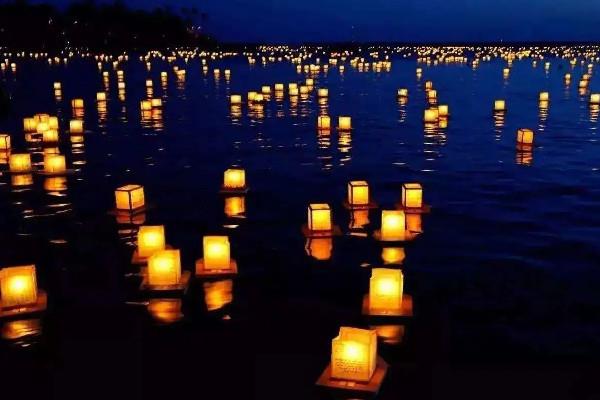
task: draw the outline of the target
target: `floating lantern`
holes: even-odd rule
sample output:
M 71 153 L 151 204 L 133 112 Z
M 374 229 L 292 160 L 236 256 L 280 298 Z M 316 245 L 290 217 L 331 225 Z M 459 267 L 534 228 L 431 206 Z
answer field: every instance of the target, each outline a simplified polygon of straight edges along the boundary
M 278 83 L 274 85 L 275 91 L 278 92 L 283 92 L 284 90 L 284 84 L 280 83 Z
M 70 121 L 70 133 L 73 134 L 82 134 L 84 133 L 83 124 L 84 124 L 83 120 L 75 119 L 71 120 Z
M 140 103 L 140 107 L 141 111 L 151 111 L 152 107 L 151 101 L 149 100 L 142 100 Z
M 11 148 L 11 139 L 10 135 L 6 134 L 0 134 L 0 150 L 3 151 L 10 150 Z
M 28 133 L 34 132 L 37 130 L 37 126 L 38 122 L 35 118 L 24 118 L 23 121 L 24 131 Z
M 289 83 L 288 86 L 288 90 L 291 91 L 293 89 L 297 90 L 298 88 L 298 84 L 296 83 Z
M 329 116 L 327 115 L 320 115 L 322 116 L 318 116 L 318 123 L 317 123 L 319 131 L 320 130 L 329 130 L 331 127 L 331 120 Z
M 306 95 L 310 92 L 310 88 L 307 86 L 303 86 L 305 85 L 301 86 L 300 85 L 299 91 L 300 89 L 300 94 Z
M 53 129 L 49 129 L 49 130 L 44 131 L 42 135 L 42 139 L 44 143 L 55 143 L 59 141 L 59 136 L 58 131 Z
M 224 211 L 226 216 L 231 218 L 243 215 L 245 212 L 245 196 L 229 196 L 225 198 Z
M 402 206 L 409 209 L 412 208 L 419 209 L 423 207 L 422 196 L 422 186 L 418 183 L 406 183 L 402 185 Z
M 96 95 L 96 99 L 98 102 L 102 102 L 106 101 L 107 97 L 105 92 L 98 92 Z
M 433 89 L 433 82 L 431 81 L 426 81 L 424 85 L 425 86 L 425 90 L 430 91 Z
M 362 207 L 370 205 L 370 200 L 369 187 L 367 181 L 350 181 L 348 184 L 348 203 L 350 207 Z
M 510 73 L 510 69 L 508 68 L 504 68 L 503 70 L 503 74 L 504 78 L 507 78 L 508 77 Z
M 295 88 L 290 88 L 289 91 L 290 96 L 297 96 L 299 93 L 299 91 L 297 87 L 293 87 Z
M 517 130 L 517 144 L 520 145 L 529 147 L 533 146 L 534 134 L 533 130 L 524 128 L 522 128 Z
M 153 83 L 151 79 L 147 79 L 146 82 L 146 86 L 147 88 L 151 88 L 153 87 Z
M 77 98 L 79 99 L 74 99 L 71 101 L 71 105 L 73 109 L 83 109 L 84 107 L 84 103 L 83 99 L 81 99 Z
M 50 129 L 49 126 L 50 125 L 46 122 L 39 122 L 36 127 L 36 131 L 38 134 L 42 134 L 46 131 Z
M 401 312 L 402 308 L 403 284 L 403 275 L 401 270 L 385 268 L 372 268 L 369 289 L 369 313 L 378 315 L 393 314 L 397 314 Z
M 48 125 L 49 129 L 57 130 L 59 129 L 59 125 L 58 118 L 54 116 L 48 118 Z
M 406 219 L 404 211 L 398 210 L 382 210 L 381 223 L 380 240 L 385 241 L 402 241 L 405 239 L 406 231 Z
M 306 86 L 310 87 L 314 86 L 314 79 L 310 78 L 307 78 L 305 81 Z
M 165 298 L 161 299 L 149 299 L 148 305 L 147 307 L 148 311 L 155 321 L 162 324 L 172 324 L 182 319 L 183 315 L 181 312 L 182 304 L 182 300 L 178 298 Z
M 137 210 L 145 206 L 145 202 L 144 191 L 143 186 L 134 184 L 130 184 L 117 188 L 115 191 L 115 195 L 116 209 L 120 211 L 132 211 Z
M 376 368 L 377 346 L 377 338 L 375 330 L 366 330 L 348 327 L 341 327 L 338 336 L 332 340 L 331 369 L 331 378 L 362 382 L 368 382 L 371 378 Z
M 539 101 L 542 102 L 548 102 L 549 100 L 549 93 L 547 92 L 541 92 L 539 95 Z
M 49 154 L 44 156 L 44 173 L 55 174 L 64 173 L 66 170 L 66 163 L 64 155 L 54 154 Z
M 203 256 L 204 270 L 221 271 L 231 271 L 230 244 L 227 236 L 203 236 Z
M 397 97 L 401 97 L 403 98 L 408 97 L 408 89 L 404 88 L 400 88 L 402 89 L 398 89 L 397 95 L 399 96 Z
M 506 109 L 505 100 L 495 100 L 494 103 L 494 111 L 497 112 L 502 112 L 506 111 Z
M 318 97 L 323 98 L 329 97 L 328 96 L 328 89 L 326 88 L 320 88 L 318 91 Z
M 242 99 L 241 95 L 231 95 L 230 100 L 230 104 L 234 105 L 238 105 L 242 103 Z
M 381 257 L 385 264 L 402 264 L 406 256 L 403 248 L 397 247 L 383 247 Z
M 2 309 L 8 309 L 18 307 L 23 307 L 36 304 L 38 300 L 36 276 L 36 270 L 34 265 L 8 267 L 0 270 L 0 296 Z
M 253 91 L 249 91 L 247 97 L 249 102 L 251 102 L 255 100 L 257 93 Z
M 346 116 L 339 116 L 338 119 L 338 129 L 344 131 L 350 130 L 352 129 L 351 118 L 352 117 Z
M 439 105 L 438 108 L 438 116 L 441 118 L 447 118 L 449 115 L 449 109 L 448 105 Z
M 229 168 L 224 173 L 223 189 L 228 191 L 235 190 L 242 191 L 246 189 L 245 174 L 245 170 L 240 168 Z
M 600 104 L 600 94 L 593 93 L 595 94 L 591 94 L 590 97 L 589 103 L 595 105 L 596 105 Z
M 433 123 L 437 122 L 439 118 L 438 109 L 433 108 L 429 108 L 424 111 L 424 122 L 429 123 Z
M 332 225 L 331 210 L 328 204 L 317 203 L 309 204 L 308 211 L 308 230 L 312 232 L 327 232 L 332 231 Z
M 161 250 L 153 253 L 148 260 L 148 284 L 151 286 L 170 286 L 180 284 L 181 274 L 180 250 Z
M 15 173 L 26 173 L 31 171 L 31 157 L 29 153 L 14 153 L 9 156 L 9 166 L 10 172 Z
M 141 258 L 146 258 L 157 252 L 165 249 L 165 242 L 164 225 L 159 225 L 157 226 L 141 226 L 139 229 L 137 239 L 137 255 Z
M 213 311 L 221 309 L 233 301 L 233 280 L 229 279 L 212 282 L 204 282 L 203 287 L 205 295 L 205 302 L 208 311 Z
M 256 93 L 256 94 L 253 100 L 256 103 L 262 103 L 264 100 L 265 99 L 263 94 L 261 93 Z
M 150 100 L 151 102 L 151 106 L 154 108 L 158 108 L 162 107 L 162 99 L 158 98 L 154 98 Z
M 427 99 L 431 102 L 436 101 L 437 97 L 437 91 L 432 89 L 427 92 Z

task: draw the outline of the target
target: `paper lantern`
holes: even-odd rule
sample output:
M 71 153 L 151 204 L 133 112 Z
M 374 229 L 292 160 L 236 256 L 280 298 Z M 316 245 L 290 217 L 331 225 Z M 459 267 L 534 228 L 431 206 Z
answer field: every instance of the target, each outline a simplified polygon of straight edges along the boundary
M 402 308 L 403 284 L 403 275 L 400 269 L 374 268 L 371 271 L 371 275 L 369 287 L 369 312 L 377 314 L 391 314 L 400 312 Z
M 403 248 L 397 247 L 383 247 L 381 257 L 385 264 L 402 264 L 406 256 Z
M 494 111 L 499 112 L 504 112 L 506 109 L 505 100 L 495 100 L 494 103 Z
M 239 216 L 245 213 L 245 196 L 229 196 L 225 198 L 224 211 L 227 217 L 234 217 Z
M 35 118 L 24 118 L 23 121 L 24 131 L 27 133 L 35 132 L 37 128 L 38 120 L 37 122 Z
M 48 120 L 48 125 L 49 129 L 53 130 L 57 130 L 59 129 L 59 125 L 58 118 L 55 116 L 50 116 Z
M 42 135 L 42 139 L 44 143 L 55 143 L 59 141 L 59 135 L 57 130 L 48 130 L 44 131 Z
M 348 204 L 351 206 L 368 206 L 370 202 L 369 187 L 367 181 L 350 181 L 348 184 Z
M 322 130 L 329 130 L 331 127 L 331 120 L 329 116 L 325 115 L 320 115 L 322 116 L 318 116 L 318 122 L 317 124 L 319 129 Z
M 151 79 L 147 79 L 146 82 L 146 87 L 148 88 L 152 88 L 153 86 L 153 81 Z
M 591 94 L 590 97 L 589 103 L 592 104 L 596 105 L 600 104 L 600 94 Z
M 151 101 L 151 105 L 153 108 L 157 108 L 162 107 L 162 99 L 158 98 L 154 98 L 149 101 Z
M 299 91 L 300 89 L 300 94 L 306 95 L 310 92 L 310 88 L 307 86 L 303 86 L 305 85 L 301 86 L 300 85 Z
M 375 331 L 348 327 L 341 327 L 338 336 L 332 340 L 331 367 L 331 378 L 351 381 L 364 382 L 368 382 L 372 377 L 376 367 L 377 347 L 377 337 Z
M 36 304 L 38 297 L 37 293 L 36 270 L 34 265 L 8 267 L 0 270 L 0 288 L 1 304 L 3 309 L 7 309 L 26 306 Z
M 267 95 L 271 93 L 271 87 L 269 86 L 262 86 L 261 90 L 262 94 Z
M 254 101 L 257 94 L 257 93 L 253 91 L 249 91 L 247 97 L 249 102 L 250 102 Z
M 405 183 L 402 187 L 402 206 L 406 208 L 422 208 L 423 204 L 422 199 L 422 186 L 418 183 Z
M 261 103 L 263 102 L 265 98 L 262 93 L 256 93 L 253 100 L 254 103 Z
M 278 84 L 275 84 L 275 91 L 280 92 L 284 91 L 284 84 L 280 83 L 276 83 Z
M 230 100 L 230 104 L 235 105 L 241 104 L 242 103 L 242 99 L 241 95 L 231 95 Z
M 49 154 L 44 157 L 44 172 L 53 174 L 62 173 L 66 172 L 66 163 L 64 155 L 54 154 Z
M 404 88 L 400 88 L 402 89 L 398 89 L 397 95 L 399 96 L 397 97 L 408 97 L 408 89 Z
M 0 150 L 4 151 L 12 149 L 11 148 L 11 139 L 10 135 L 6 134 L 0 134 Z
M 104 92 L 97 92 L 96 96 L 96 100 L 99 102 L 103 102 L 107 100 L 106 93 Z
M 404 211 L 398 210 L 382 210 L 380 238 L 384 241 L 401 241 L 405 239 L 406 229 L 406 219 Z
M 148 284 L 152 286 L 163 286 L 176 285 L 180 282 L 181 276 L 180 250 L 160 250 L 153 253 L 148 260 Z
M 534 138 L 534 134 L 533 130 L 524 128 L 522 128 L 517 130 L 517 142 L 518 144 L 531 146 L 533 143 Z
M 328 204 L 315 203 L 308 205 L 308 229 L 311 231 L 332 231 L 332 225 L 331 210 Z
M 289 91 L 289 95 L 292 96 L 298 96 L 299 92 L 299 89 L 296 87 L 292 88 L 290 88 Z
M 25 173 L 31 171 L 31 157 L 29 153 L 15 153 L 10 155 L 9 160 L 9 166 L 10 172 L 17 173 Z
M 160 225 L 156 226 L 141 226 L 139 229 L 137 239 L 137 246 L 138 256 L 142 258 L 148 257 L 157 252 L 165 249 L 165 241 L 164 226 Z
M 438 116 L 442 118 L 447 118 L 449 115 L 449 109 L 448 105 L 439 105 L 438 108 Z
M 338 129 L 341 130 L 350 130 L 352 129 L 351 118 L 352 117 L 346 116 L 339 116 L 338 119 Z
M 298 88 L 298 84 L 296 83 L 289 83 L 288 86 L 288 90 L 290 91 L 294 89 L 295 90 L 299 89 Z
M 130 184 L 117 188 L 115 191 L 115 195 L 116 209 L 122 211 L 133 211 L 137 209 L 144 207 L 145 203 L 144 191 L 143 186 L 134 184 Z
M 141 111 L 151 111 L 152 109 L 152 104 L 150 100 L 142 100 L 140 103 L 140 107 Z
M 56 90 L 61 90 L 61 83 L 59 82 L 54 82 L 53 87 Z
M 541 92 L 539 95 L 539 101 L 541 102 L 545 102 L 549 101 L 549 93 L 547 92 Z
M 326 88 L 320 88 L 318 91 L 318 97 L 323 98 L 329 97 L 328 96 L 328 89 Z
M 84 124 L 83 120 L 76 119 L 72 119 L 71 121 L 70 119 L 70 133 L 73 134 L 83 134 L 84 130 Z
M 224 173 L 224 180 L 223 187 L 228 190 L 240 190 L 246 188 L 245 175 L 245 170 L 240 168 L 229 168 Z
M 79 99 L 74 99 L 71 101 L 71 105 L 73 109 L 83 109 L 84 107 L 84 103 L 83 99 L 81 99 L 77 98 Z
M 209 270 L 227 270 L 231 269 L 230 248 L 229 240 L 227 236 L 203 236 L 203 251 L 204 269 Z
M 437 91 L 432 89 L 427 92 L 427 99 L 431 101 L 433 101 L 437 99 Z
M 424 111 L 424 122 L 429 123 L 434 123 L 438 121 L 439 117 L 438 110 L 433 108 L 429 108 Z
M 503 75 L 505 78 L 509 76 L 510 72 L 510 69 L 508 68 L 504 68 L 503 71 Z
M 233 280 L 229 279 L 225 280 L 221 280 L 213 282 L 204 282 L 203 287 L 205 295 L 205 302 L 208 311 L 213 311 L 221 309 L 233 301 Z
M 308 87 L 314 86 L 314 79 L 310 78 L 307 78 L 305 81 L 306 86 L 310 86 Z

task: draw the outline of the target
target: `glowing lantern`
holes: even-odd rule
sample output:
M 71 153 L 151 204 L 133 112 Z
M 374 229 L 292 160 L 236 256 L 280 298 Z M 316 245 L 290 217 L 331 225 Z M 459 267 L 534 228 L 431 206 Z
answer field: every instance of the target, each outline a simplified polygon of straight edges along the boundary
M 246 188 L 245 175 L 245 170 L 238 168 L 229 168 L 224 173 L 224 177 L 223 188 L 227 190 L 242 190 Z
M 289 91 L 291 92 L 292 90 L 296 90 L 297 92 L 298 88 L 298 84 L 296 83 L 289 83 L 288 86 Z
M 422 195 L 422 186 L 418 183 L 405 183 L 402 187 L 402 206 L 405 208 L 423 208 Z
M 517 143 L 521 145 L 531 146 L 533 143 L 534 138 L 534 134 L 533 130 L 524 128 L 522 128 L 517 130 Z
M 74 120 L 70 120 L 70 133 L 73 134 L 83 134 L 84 131 L 83 126 L 84 123 L 83 120 L 73 119 Z
M 290 96 L 298 96 L 299 92 L 299 89 L 296 87 L 292 87 L 294 88 L 290 88 L 289 91 Z
M 36 270 L 34 265 L 8 267 L 0 270 L 0 293 L 1 305 L 3 309 L 7 309 L 17 307 L 21 307 L 29 305 L 36 304 L 38 299 L 36 276 Z
M 284 91 L 284 85 L 282 83 L 278 83 L 276 84 L 275 85 L 275 91 L 280 92 Z
M 231 95 L 230 99 L 230 103 L 233 105 L 237 105 L 242 103 L 242 99 L 241 95 Z
M 369 289 L 369 312 L 372 314 L 390 314 L 399 313 L 402 308 L 403 282 L 403 275 L 401 271 L 396 269 L 380 268 L 372 268 Z
M 146 82 L 146 87 L 148 88 L 152 88 L 153 86 L 153 81 L 151 79 L 147 79 Z
M 308 229 L 311 231 L 331 231 L 332 227 L 331 210 L 328 204 L 323 204 L 315 203 L 309 205 L 308 210 Z
M 256 94 L 253 100 L 256 103 L 262 103 L 264 101 L 264 97 L 262 93 L 256 93 Z
M 138 256 L 142 258 L 146 258 L 157 252 L 165 249 L 165 241 L 164 226 L 160 225 L 156 226 L 141 226 L 139 229 L 137 239 L 137 246 Z
M 350 130 L 352 129 L 351 118 L 352 117 L 346 116 L 339 116 L 338 119 L 338 129 L 341 130 Z
M 61 83 L 59 82 L 54 82 L 53 87 L 56 90 L 61 90 Z
M 437 99 L 437 91 L 432 89 L 427 92 L 427 99 L 431 101 L 433 101 Z
M 142 100 L 140 103 L 140 107 L 141 111 L 151 111 L 152 107 L 151 101 L 149 100 Z
M 305 82 L 306 86 L 310 86 L 308 87 L 314 86 L 314 79 L 310 78 L 307 78 Z
M 11 139 L 10 135 L 6 134 L 0 134 L 0 150 L 4 151 L 12 149 L 11 148 Z
M 402 89 L 398 89 L 397 95 L 399 96 L 397 97 L 408 97 L 408 89 L 404 88 L 400 88 Z
M 248 96 L 247 97 L 249 102 L 251 102 L 255 100 L 257 93 L 253 91 L 249 91 L 251 92 L 248 92 Z
M 370 202 L 369 187 L 367 181 L 350 181 L 348 184 L 348 204 L 351 206 L 368 206 Z
M 320 115 L 322 116 L 318 116 L 318 124 L 317 122 L 318 129 L 323 130 L 329 130 L 331 127 L 331 120 L 329 116 L 325 115 Z
M 431 81 L 426 81 L 425 84 L 425 90 L 430 91 L 433 89 L 433 82 Z
M 35 132 L 37 129 L 37 125 L 38 123 L 35 118 L 25 118 L 23 119 L 24 131 L 27 132 Z
M 547 92 L 541 92 L 539 95 L 539 101 L 541 102 L 545 102 L 549 101 L 549 93 Z
M 381 257 L 385 264 L 402 264 L 405 258 L 405 252 L 403 248 L 397 247 L 384 247 L 382 251 Z
M 42 139 L 44 143 L 55 143 L 59 141 L 59 137 L 58 132 L 57 130 L 45 130 L 42 135 Z
M 49 117 L 48 121 L 48 125 L 49 129 L 58 130 L 59 128 L 58 118 L 54 116 L 53 117 Z
M 303 86 L 305 85 L 301 86 L 300 87 L 300 94 L 306 95 L 310 92 L 310 88 L 307 86 Z
M 204 270 L 231 270 L 230 247 L 230 243 L 227 236 L 204 236 L 203 238 Z
M 122 211 L 133 211 L 140 208 L 144 207 L 145 203 L 144 190 L 142 185 L 129 184 L 118 188 L 115 191 L 115 195 L 116 209 Z
M 29 153 L 15 153 L 10 155 L 9 160 L 9 168 L 11 172 L 16 173 L 25 173 L 31 171 L 31 157 Z
M 406 219 L 404 211 L 398 210 L 382 210 L 380 239 L 384 241 L 401 241 L 405 239 L 406 229 Z
M 326 88 L 320 88 L 318 91 L 318 97 L 324 98 L 328 97 L 328 89 Z
M 177 285 L 180 281 L 181 275 L 180 250 L 161 250 L 153 253 L 148 260 L 148 284 L 152 286 L 162 286 Z
M 153 108 L 157 108 L 162 107 L 162 99 L 158 98 L 154 98 L 149 101 L 151 101 L 151 105 Z
M 589 103 L 592 104 L 596 105 L 600 104 L 600 94 L 591 94 L 590 97 Z
M 106 101 L 106 93 L 104 92 L 98 92 L 96 95 L 96 99 L 98 102 L 102 102 Z
M 269 86 L 262 86 L 261 90 L 262 94 L 267 95 L 271 93 L 271 87 Z
M 438 116 L 442 118 L 447 118 L 449 115 L 449 107 L 446 105 L 439 105 L 438 108 Z
M 338 336 L 332 340 L 331 369 L 331 378 L 362 382 L 368 382 L 372 377 L 376 367 L 377 347 L 377 338 L 375 330 L 366 330 L 348 327 L 341 327 Z
M 66 171 L 66 163 L 64 155 L 54 154 L 49 154 L 44 157 L 44 172 L 52 174 L 63 173 Z
M 506 111 L 506 109 L 505 100 L 495 100 L 494 103 L 494 111 L 498 112 L 502 112 Z
M 225 198 L 224 211 L 227 217 L 234 217 L 239 216 L 245 213 L 245 196 L 229 196 Z
M 429 123 L 434 123 L 438 121 L 439 117 L 438 110 L 433 108 L 429 108 L 424 111 L 424 122 Z
M 83 99 L 74 99 L 71 101 L 71 105 L 73 109 L 83 109 L 84 107 L 84 103 Z

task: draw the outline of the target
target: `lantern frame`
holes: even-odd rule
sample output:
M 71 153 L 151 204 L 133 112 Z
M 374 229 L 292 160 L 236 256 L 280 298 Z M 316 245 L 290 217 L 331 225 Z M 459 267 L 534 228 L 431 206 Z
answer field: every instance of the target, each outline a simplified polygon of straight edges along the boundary
M 326 203 L 311 203 L 308 207 L 308 219 L 307 223 L 302 226 L 303 235 L 307 238 L 329 237 L 341 235 L 341 231 L 339 226 L 335 225 L 333 221 L 333 217 L 331 207 Z M 313 212 L 325 211 L 325 210 L 329 211 L 330 223 L 330 230 L 317 230 L 309 229 L 312 225 Z
M 357 180 L 353 181 L 349 181 L 347 185 L 347 197 L 344 201 L 343 204 L 346 209 L 353 210 L 369 209 L 373 209 L 378 207 L 377 203 L 372 200 L 370 188 L 368 182 L 364 180 Z M 366 187 L 368 192 L 368 199 L 367 203 L 363 204 L 355 204 L 353 198 L 354 200 L 354 188 L 362 188 Z

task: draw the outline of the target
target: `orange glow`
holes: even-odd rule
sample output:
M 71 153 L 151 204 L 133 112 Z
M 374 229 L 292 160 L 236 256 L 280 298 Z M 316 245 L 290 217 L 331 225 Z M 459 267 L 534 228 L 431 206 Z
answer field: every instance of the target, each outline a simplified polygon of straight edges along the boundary
M 0 270 L 0 291 L 2 308 L 8 308 L 31 305 L 37 303 L 37 293 L 36 270 L 34 265 L 8 267 Z
M 313 203 L 309 205 L 308 210 L 308 229 L 311 231 L 331 231 L 332 229 L 331 210 L 328 204 Z
M 164 225 L 159 225 L 157 226 L 140 226 L 138 233 L 138 257 L 148 257 L 157 252 L 165 249 L 165 242 Z
M 207 270 L 228 270 L 231 268 L 230 249 L 230 244 L 227 236 L 204 236 L 203 241 L 204 267 Z
M 405 183 L 402 187 L 402 203 L 403 207 L 408 208 L 420 208 L 423 206 L 422 199 L 422 186 L 418 183 Z
M 15 153 L 10 155 L 9 160 L 9 167 L 11 172 L 18 173 L 22 173 L 31 171 L 31 158 L 30 154 L 26 153 Z
M 338 129 L 343 130 L 351 130 L 352 126 L 351 119 L 351 117 L 347 116 L 339 116 L 338 119 Z
M 522 128 L 518 130 L 517 135 L 517 143 L 525 145 L 532 145 L 533 143 L 534 138 L 534 134 L 533 130 L 524 128 Z
M 399 241 L 405 239 L 406 228 L 405 213 L 400 210 L 383 210 L 381 220 L 381 240 L 388 241 Z
M 354 206 L 364 206 L 369 205 L 370 199 L 368 182 L 364 181 L 350 181 L 348 184 L 348 201 L 349 205 Z
M 131 211 L 142 207 L 145 205 L 144 190 L 143 186 L 134 184 L 130 184 L 117 188 L 115 191 L 115 196 L 116 206 L 117 210 L 122 210 Z
M 375 330 L 366 330 L 348 327 L 341 327 L 338 336 L 332 340 L 331 367 L 331 378 L 365 382 L 370 380 L 375 370 L 376 365 L 377 347 L 377 338 Z
M 64 173 L 66 170 L 66 163 L 64 155 L 54 154 L 49 154 L 44 156 L 44 171 L 47 173 Z
M 180 254 L 180 250 L 161 250 L 154 253 L 148 260 L 148 281 L 149 285 L 175 285 L 179 283 L 181 275 Z
M 381 268 L 374 268 L 371 272 L 369 296 L 369 312 L 386 314 L 400 312 L 402 307 L 403 283 L 403 275 L 401 270 Z
M 223 186 L 228 189 L 241 189 L 245 188 L 246 184 L 245 179 L 245 169 L 233 168 L 231 169 L 227 169 L 224 173 L 224 181 Z
M 312 238 L 307 240 L 306 249 L 307 254 L 317 260 L 321 261 L 325 261 L 331 258 L 333 246 L 333 242 L 331 238 Z

